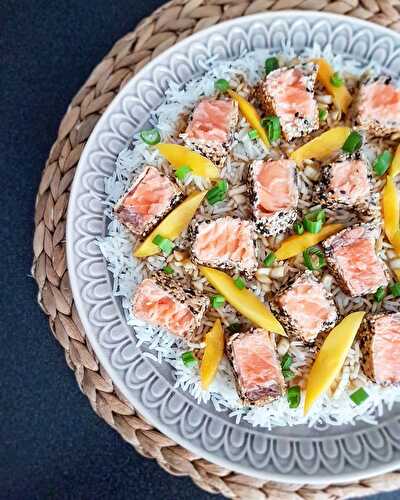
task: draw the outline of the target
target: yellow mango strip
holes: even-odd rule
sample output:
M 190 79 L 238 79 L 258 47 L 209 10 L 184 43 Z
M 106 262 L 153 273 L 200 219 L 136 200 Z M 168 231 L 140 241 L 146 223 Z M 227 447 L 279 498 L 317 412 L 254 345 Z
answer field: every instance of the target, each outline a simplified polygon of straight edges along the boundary
M 175 144 L 160 143 L 155 146 L 163 157 L 176 169 L 185 165 L 189 167 L 193 172 L 196 175 L 213 179 L 219 178 L 219 171 L 212 161 L 184 146 Z
M 394 237 L 399 230 L 400 216 L 400 209 L 399 204 L 400 202 L 394 179 L 390 174 L 387 177 L 385 186 L 383 190 L 382 201 L 382 208 L 384 223 L 384 227 L 385 233 L 389 241 L 393 244 Z
M 274 252 L 277 260 L 285 260 L 295 256 L 301 253 L 308 248 L 315 245 L 344 228 L 342 224 L 337 223 L 335 224 L 329 224 L 323 226 L 320 232 L 314 234 L 306 232 L 301 235 L 294 235 L 290 236 L 284 241 L 276 252 Z
M 364 316 L 366 312 L 354 312 L 348 315 L 335 327 L 331 331 L 326 338 L 309 373 L 307 384 L 305 401 L 304 414 L 306 415 L 314 403 L 323 393 L 327 391 L 339 373 L 344 363 L 349 350 L 355 338 Z
M 147 237 L 138 247 L 133 254 L 136 257 L 142 258 L 154 255 L 160 252 L 160 248 L 152 242 L 155 236 L 159 235 L 172 241 L 178 237 L 188 226 L 208 191 L 203 191 L 201 192 L 195 192 L 190 195 L 179 205 L 166 216 L 161 222 Z
M 205 342 L 206 346 L 200 367 L 200 377 L 201 385 L 204 390 L 207 390 L 214 378 L 216 374 L 224 352 L 224 334 L 220 319 L 217 319 L 212 328 L 205 336 Z
M 257 130 L 259 136 L 265 145 L 269 148 L 270 144 L 266 132 L 264 128 L 261 124 L 261 119 L 257 111 L 254 106 L 243 97 L 237 93 L 230 89 L 229 88 L 228 92 L 231 97 L 238 103 L 239 109 L 242 114 L 253 129 Z
M 290 158 L 294 160 L 300 166 L 304 160 L 309 159 L 322 160 L 329 157 L 336 151 L 340 150 L 347 138 L 351 134 L 351 129 L 347 127 L 335 127 L 323 133 L 305 144 L 290 154 Z
M 397 176 L 400 172 L 400 145 L 399 145 L 396 150 L 393 160 L 389 169 L 388 174 L 389 175 L 393 177 Z
M 259 327 L 271 332 L 286 336 L 284 329 L 265 304 L 261 302 L 255 294 L 247 288 L 239 289 L 235 284 L 233 279 L 227 274 L 221 271 L 211 268 L 203 266 L 199 266 L 201 273 L 218 292 L 239 312 L 250 321 Z
M 317 78 L 331 95 L 336 106 L 340 111 L 346 113 L 352 101 L 352 97 L 349 92 L 345 84 L 339 87 L 335 87 L 331 82 L 331 78 L 335 72 L 333 68 L 329 64 L 326 60 L 321 58 L 313 61 L 319 66 Z

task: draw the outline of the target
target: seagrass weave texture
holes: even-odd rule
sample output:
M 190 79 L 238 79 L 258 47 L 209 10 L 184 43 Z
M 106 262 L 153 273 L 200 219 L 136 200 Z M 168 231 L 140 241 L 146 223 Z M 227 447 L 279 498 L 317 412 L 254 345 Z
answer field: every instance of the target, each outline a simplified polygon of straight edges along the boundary
M 115 44 L 111 50 L 96 67 L 72 101 L 60 125 L 57 138 L 51 150 L 44 169 L 36 200 L 35 221 L 33 274 L 38 284 L 38 302 L 49 318 L 50 328 L 64 350 L 67 363 L 74 372 L 81 390 L 87 396 L 94 411 L 115 429 L 145 457 L 156 459 L 160 466 L 173 475 L 188 475 L 201 488 L 211 493 L 221 493 L 227 497 L 249 500 L 275 499 L 290 500 L 304 499 L 311 500 L 357 497 L 400 488 L 400 471 L 346 485 L 291 485 L 264 481 L 234 473 L 193 455 L 148 424 L 124 399 L 100 365 L 86 337 L 74 304 L 69 282 L 65 251 L 66 214 L 70 188 L 78 161 L 88 138 L 101 115 L 114 97 L 128 80 L 150 60 L 178 41 L 197 31 L 231 18 L 269 10 L 300 9 L 326 11 L 358 17 L 400 31 L 400 0 L 174 0 L 161 7 Z

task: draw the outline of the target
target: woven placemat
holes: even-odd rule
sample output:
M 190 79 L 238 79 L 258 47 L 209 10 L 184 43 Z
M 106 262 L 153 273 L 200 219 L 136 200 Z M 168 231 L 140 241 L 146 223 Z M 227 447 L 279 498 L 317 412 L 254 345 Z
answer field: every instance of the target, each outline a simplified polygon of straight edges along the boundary
M 75 307 L 69 283 L 65 244 L 66 214 L 70 188 L 78 161 L 88 138 L 101 115 L 114 97 L 128 80 L 150 60 L 175 43 L 197 31 L 231 18 L 269 10 L 298 9 L 317 10 L 345 14 L 368 20 L 400 31 L 400 0 L 183 0 L 175 0 L 166 4 L 140 23 L 135 30 L 119 40 L 95 69 L 72 101 L 60 125 L 57 138 L 51 150 L 44 170 L 36 200 L 33 274 L 39 286 L 38 298 L 39 304 L 48 316 L 51 330 L 64 349 L 67 363 L 74 372 L 81 390 L 87 396 L 94 411 L 115 429 L 145 457 L 155 458 L 161 467 L 175 475 L 189 475 L 198 486 L 211 493 L 221 493 L 227 497 L 250 500 L 275 499 L 289 500 L 302 499 L 332 499 L 365 496 L 375 493 L 400 488 L 400 471 L 346 485 L 291 485 L 264 481 L 234 473 L 193 455 L 154 428 L 118 393 L 111 380 L 100 365 L 86 337 Z

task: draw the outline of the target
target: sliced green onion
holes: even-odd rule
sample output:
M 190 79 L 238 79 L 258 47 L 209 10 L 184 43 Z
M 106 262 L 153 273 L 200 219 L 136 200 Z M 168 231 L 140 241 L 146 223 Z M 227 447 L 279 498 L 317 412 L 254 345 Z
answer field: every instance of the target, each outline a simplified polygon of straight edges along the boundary
M 189 166 L 185 165 L 184 165 L 175 170 L 175 177 L 182 181 L 186 178 L 186 177 L 192 170 Z
M 287 370 L 289 369 L 291 365 L 293 360 L 291 356 L 287 353 L 283 356 L 283 357 L 281 361 L 281 366 L 282 370 Z
M 347 153 L 351 154 L 353 153 L 361 147 L 362 143 L 362 138 L 360 134 L 358 132 L 352 131 L 346 140 L 342 147 L 342 150 Z
M 374 295 L 374 300 L 379 303 L 380 301 L 381 303 L 386 294 L 386 291 L 384 287 L 382 286 L 380 286 L 376 291 Z
M 259 134 L 257 130 L 255 129 L 251 129 L 248 133 L 249 138 L 252 140 L 254 140 L 258 138 L 259 136 Z
M 305 231 L 303 223 L 299 222 L 295 222 L 293 227 L 294 231 L 297 235 L 302 235 L 304 232 Z
M 331 84 L 335 87 L 340 87 L 344 85 L 344 80 L 337 71 L 331 76 L 330 80 Z
M 276 259 L 276 255 L 272 252 L 270 252 L 265 258 L 263 261 L 263 265 L 266 267 L 271 267 L 275 261 Z
M 194 355 L 191 351 L 190 351 L 183 353 L 181 356 L 183 363 L 186 367 L 193 367 L 197 365 L 199 363 L 198 362 Z
M 293 379 L 295 375 L 294 372 L 289 369 L 287 370 L 282 370 L 282 373 L 285 381 L 289 381 Z
M 149 145 L 153 145 L 158 144 L 161 140 L 160 134 L 159 131 L 155 128 L 150 129 L 144 130 L 140 132 L 140 136 L 143 141 L 144 142 Z
M 301 399 L 301 391 L 299 386 L 293 386 L 288 389 L 287 394 L 287 398 L 289 403 L 289 407 L 293 409 L 297 408 L 299 406 Z
M 322 251 L 317 247 L 308 247 L 303 253 L 304 263 L 307 268 L 312 271 L 320 269 L 326 265 L 324 255 Z
M 219 181 L 215 187 L 208 191 L 207 195 L 207 199 L 210 204 L 213 205 L 218 202 L 220 202 L 224 200 L 229 187 L 227 182 L 224 178 L 223 180 Z
M 237 333 L 241 332 L 242 328 L 241 324 L 239 323 L 233 323 L 228 326 L 229 333 Z
M 265 60 L 265 70 L 267 75 L 271 72 L 279 68 L 279 62 L 277 58 L 275 57 L 270 57 Z
M 161 235 L 157 234 L 152 241 L 153 243 L 159 247 L 162 252 L 166 255 L 170 255 L 174 249 L 174 245 L 172 241 L 167 238 L 162 237 Z
M 163 272 L 168 275 L 172 275 L 174 272 L 173 268 L 170 266 L 166 266 L 163 268 Z
M 217 80 L 216 80 L 214 85 L 216 90 L 217 90 L 224 93 L 225 92 L 230 88 L 230 86 L 229 82 L 225 79 L 219 79 Z
M 350 395 L 350 399 L 357 405 L 359 405 L 363 403 L 367 398 L 368 400 L 369 395 L 365 390 L 365 389 L 361 387 Z
M 303 220 L 304 229 L 309 232 L 314 234 L 320 232 L 321 229 L 326 219 L 326 215 L 324 209 L 320 209 L 307 213 Z
M 222 295 L 215 295 L 211 297 L 211 303 L 212 307 L 216 309 L 224 305 L 225 299 Z
M 321 121 L 325 121 L 327 117 L 328 113 L 329 112 L 325 109 L 321 108 L 319 110 L 319 120 Z
M 261 124 L 266 130 L 269 141 L 272 143 L 278 140 L 281 136 L 281 127 L 279 118 L 276 116 L 270 115 L 262 119 Z
M 393 284 L 389 287 L 391 295 L 394 297 L 400 297 L 400 282 L 398 282 Z
M 378 156 L 373 166 L 375 173 L 379 176 L 381 176 L 387 171 L 391 164 L 392 160 L 392 155 L 390 151 L 386 150 Z
M 245 288 L 246 287 L 246 283 L 244 279 L 240 277 L 237 277 L 234 281 L 235 286 L 239 289 L 241 290 Z

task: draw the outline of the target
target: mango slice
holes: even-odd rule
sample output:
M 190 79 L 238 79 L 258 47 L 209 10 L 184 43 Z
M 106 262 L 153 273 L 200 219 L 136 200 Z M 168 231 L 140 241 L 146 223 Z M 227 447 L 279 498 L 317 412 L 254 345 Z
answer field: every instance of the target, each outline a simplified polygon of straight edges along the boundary
M 247 288 L 239 289 L 235 284 L 233 279 L 227 274 L 218 270 L 200 265 L 200 272 L 219 293 L 223 295 L 228 302 L 245 317 L 250 321 L 259 327 L 271 332 L 286 336 L 284 329 L 277 319 L 273 315 L 266 305 L 261 302 L 256 295 Z
M 331 83 L 331 78 L 335 72 L 333 69 L 324 58 L 313 60 L 319 67 L 318 71 L 317 78 L 331 95 L 336 106 L 340 111 L 346 113 L 352 101 L 352 97 L 349 92 L 346 86 L 336 87 Z
M 340 150 L 347 138 L 351 132 L 350 127 L 335 127 L 323 133 L 302 146 L 290 154 L 290 158 L 294 160 L 300 166 L 304 160 L 311 159 L 322 160 L 329 157 L 336 151 Z
M 280 247 L 275 253 L 276 258 L 279 260 L 285 260 L 295 256 L 301 253 L 308 248 L 315 245 L 344 228 L 342 224 L 337 223 L 335 224 L 330 224 L 323 226 L 320 232 L 315 234 L 306 232 L 301 235 L 293 235 L 284 240 Z
M 326 338 L 311 369 L 307 383 L 304 412 L 305 415 L 309 412 L 310 408 L 319 397 L 323 393 L 327 391 L 339 373 L 344 363 L 349 350 L 355 338 L 364 316 L 365 312 L 361 311 L 359 312 L 354 312 L 345 317 L 337 326 L 333 328 Z
M 270 144 L 265 130 L 261 124 L 261 119 L 257 111 L 254 106 L 243 97 L 238 94 L 232 90 L 229 89 L 228 92 L 232 99 L 233 99 L 238 103 L 239 109 L 242 114 L 253 129 L 257 130 L 259 136 L 265 145 L 269 148 Z
M 388 172 L 388 175 L 395 177 L 400 173 L 400 145 L 398 145 L 395 154 Z
M 161 143 L 155 146 L 163 157 L 176 169 L 185 165 L 189 167 L 193 172 L 196 175 L 213 179 L 219 178 L 219 170 L 210 160 L 186 147 L 181 145 L 173 144 Z
M 142 258 L 154 255 L 160 252 L 160 248 L 152 242 L 155 236 L 158 234 L 173 241 L 175 239 L 185 230 L 191 221 L 194 215 L 208 191 L 202 191 L 200 192 L 195 192 L 190 195 L 179 205 L 166 216 L 161 222 L 147 237 L 138 247 L 134 252 L 134 257 Z
M 384 227 L 385 233 L 389 241 L 393 244 L 394 237 L 400 228 L 400 208 L 399 206 L 400 202 L 394 178 L 388 174 L 382 196 L 382 209 L 384 221 Z
M 206 346 L 200 367 L 200 377 L 201 385 L 204 390 L 207 390 L 214 378 L 216 374 L 224 352 L 224 333 L 222 328 L 221 321 L 217 318 L 211 330 L 206 334 L 205 339 Z

